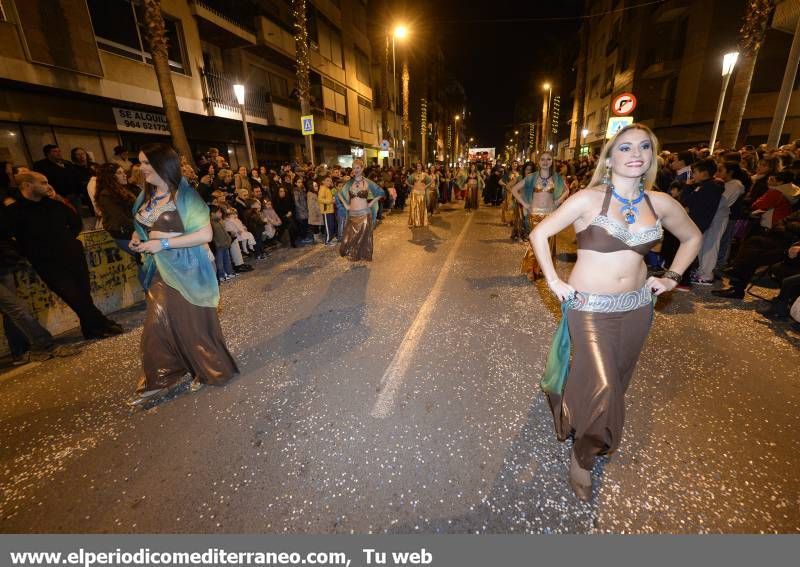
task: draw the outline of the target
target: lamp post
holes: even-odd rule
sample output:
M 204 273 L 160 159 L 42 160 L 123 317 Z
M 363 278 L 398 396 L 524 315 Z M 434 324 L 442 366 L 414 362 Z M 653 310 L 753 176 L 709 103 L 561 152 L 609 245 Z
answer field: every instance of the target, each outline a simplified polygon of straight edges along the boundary
M 712 130 L 710 141 L 710 149 L 713 154 L 725 97 L 727 88 L 735 65 L 738 58 L 738 52 L 731 52 L 724 55 L 722 69 L 722 84 L 721 91 L 716 114 Z
M 397 113 L 398 105 L 396 71 L 396 39 L 403 39 L 408 35 L 408 30 L 404 25 L 400 24 L 396 25 L 392 33 L 392 92 L 394 101 L 393 134 L 394 139 L 393 143 L 396 148 L 397 134 L 396 126 L 397 122 Z
M 246 146 L 248 155 L 249 165 L 248 169 L 253 168 L 254 164 L 253 157 L 248 128 L 245 111 L 245 87 L 241 84 L 234 84 L 233 87 L 236 99 L 240 107 L 244 132 Z
M 458 113 L 454 118 L 454 136 L 455 140 L 454 157 L 455 161 L 458 162 L 460 157 L 459 146 L 459 131 L 458 124 L 461 117 Z
M 550 117 L 549 112 L 552 93 L 551 83 L 544 83 L 543 88 L 544 90 L 548 91 L 547 99 L 543 101 L 542 137 L 541 137 L 543 150 L 549 148 L 549 138 L 550 134 L 549 121 Z
M 585 128 L 584 127 L 581 131 L 581 145 L 580 143 L 581 148 L 580 148 L 582 151 L 582 148 L 585 144 L 586 138 L 589 134 L 589 130 Z

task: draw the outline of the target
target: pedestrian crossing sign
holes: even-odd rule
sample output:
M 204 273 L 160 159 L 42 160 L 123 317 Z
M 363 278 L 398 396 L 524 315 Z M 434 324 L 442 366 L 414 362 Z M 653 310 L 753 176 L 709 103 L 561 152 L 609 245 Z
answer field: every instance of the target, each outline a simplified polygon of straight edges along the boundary
M 314 127 L 313 115 L 309 115 L 305 116 L 301 116 L 301 129 L 303 135 L 311 135 L 315 134 Z
M 611 116 L 608 120 L 606 131 L 606 139 L 610 139 L 615 135 L 623 128 L 628 125 L 632 124 L 634 120 L 632 116 Z

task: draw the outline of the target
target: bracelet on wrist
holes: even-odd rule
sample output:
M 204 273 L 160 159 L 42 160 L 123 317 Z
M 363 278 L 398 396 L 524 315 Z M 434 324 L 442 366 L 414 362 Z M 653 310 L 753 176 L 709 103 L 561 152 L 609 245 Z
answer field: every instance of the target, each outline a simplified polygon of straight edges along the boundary
M 679 273 L 671 270 L 667 270 L 662 276 L 663 278 L 670 279 L 674 281 L 679 285 L 681 281 L 683 276 Z
M 549 285 L 551 285 L 556 282 L 561 280 L 560 279 L 559 277 L 554 277 L 554 278 L 546 280 Z
M 170 240 L 166 238 L 162 238 L 161 240 L 160 238 L 161 249 L 164 250 L 169 250 L 171 247 L 169 241 Z

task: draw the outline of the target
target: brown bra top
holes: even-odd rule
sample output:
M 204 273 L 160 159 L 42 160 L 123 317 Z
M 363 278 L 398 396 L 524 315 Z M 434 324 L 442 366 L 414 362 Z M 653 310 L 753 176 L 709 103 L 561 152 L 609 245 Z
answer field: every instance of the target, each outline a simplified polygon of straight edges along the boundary
M 644 195 L 644 199 L 653 214 L 657 218 L 656 225 L 636 232 L 630 232 L 624 224 L 607 216 L 608 209 L 611 197 L 611 191 L 607 189 L 600 214 L 595 217 L 586 229 L 576 233 L 578 249 L 590 250 L 603 253 L 608 253 L 626 250 L 630 250 L 638 253 L 643 256 L 649 252 L 663 237 L 663 229 L 657 215 L 647 194 Z

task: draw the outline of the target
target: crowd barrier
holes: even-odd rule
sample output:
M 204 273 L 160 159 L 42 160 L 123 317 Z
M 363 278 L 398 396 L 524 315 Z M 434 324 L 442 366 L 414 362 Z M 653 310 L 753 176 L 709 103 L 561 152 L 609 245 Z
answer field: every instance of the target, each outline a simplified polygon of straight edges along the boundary
M 138 281 L 136 263 L 130 255 L 120 250 L 109 234 L 103 230 L 92 230 L 81 233 L 78 238 L 83 242 L 90 275 L 91 290 L 95 305 L 106 315 L 133 305 L 144 299 L 144 293 Z M 31 266 L 27 265 L 14 274 L 17 286 L 17 295 L 42 324 L 54 335 L 63 333 L 79 326 L 79 320 L 73 311 L 41 281 Z M 0 355 L 8 355 L 8 346 L 2 326 L 0 324 Z

